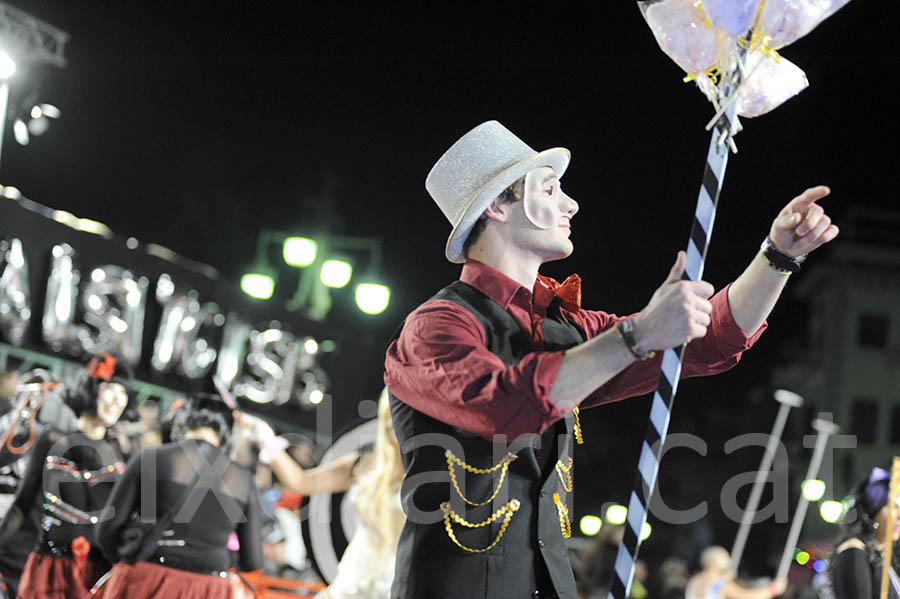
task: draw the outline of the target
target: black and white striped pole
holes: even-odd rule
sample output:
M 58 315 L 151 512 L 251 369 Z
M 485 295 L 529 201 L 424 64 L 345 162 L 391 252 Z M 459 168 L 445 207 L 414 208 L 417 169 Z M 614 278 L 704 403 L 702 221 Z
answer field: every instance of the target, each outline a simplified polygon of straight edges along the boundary
M 609 597 L 613 599 L 628 599 L 641 542 L 641 532 L 647 519 L 648 505 L 656 485 L 660 455 L 668 430 L 673 402 L 680 376 L 684 346 L 664 351 L 660 378 L 651 405 L 650 420 L 640 454 L 636 479 L 629 501 L 624 536 L 617 555 Z M 745 46 L 724 78 L 722 86 L 723 109 L 714 124 L 687 250 L 687 260 L 683 279 L 696 281 L 701 279 L 714 222 L 718 200 L 725 174 L 738 103 L 736 99 L 743 75 L 743 63 L 746 53 Z

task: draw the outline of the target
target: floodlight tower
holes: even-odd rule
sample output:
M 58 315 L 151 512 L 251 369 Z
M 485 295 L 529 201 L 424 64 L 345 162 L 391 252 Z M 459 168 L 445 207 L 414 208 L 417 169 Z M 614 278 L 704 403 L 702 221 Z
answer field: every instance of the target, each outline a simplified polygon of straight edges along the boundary
M 16 70 L 15 60 L 33 62 L 41 64 L 49 64 L 62 68 L 66 66 L 64 53 L 66 44 L 70 38 L 69 34 L 36 18 L 29 14 L 4 2 L 0 2 L 0 156 L 2 156 L 2 146 L 7 118 L 9 87 L 9 79 Z

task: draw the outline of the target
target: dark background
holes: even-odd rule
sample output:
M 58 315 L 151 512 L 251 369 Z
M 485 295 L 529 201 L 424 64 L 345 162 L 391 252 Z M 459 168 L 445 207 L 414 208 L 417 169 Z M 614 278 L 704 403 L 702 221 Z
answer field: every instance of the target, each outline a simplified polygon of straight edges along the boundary
M 443 260 L 443 246 L 450 227 L 424 190 L 424 177 L 435 160 L 460 135 L 483 120 L 498 119 L 538 150 L 561 144 L 574 154 L 563 185 L 582 207 L 573 224 L 574 257 L 544 266 L 542 273 L 562 279 L 571 271 L 582 274 L 584 305 L 620 314 L 643 307 L 686 243 L 708 143 L 704 128 L 713 108 L 659 49 L 634 2 L 597 2 L 589 9 L 556 4 L 423 5 L 397 12 L 380 3 L 355 6 L 321 2 L 266 3 L 33 1 L 10 3 L 70 33 L 67 69 L 21 65 L 12 87 L 11 109 L 41 101 L 59 106 L 64 116 L 28 147 L 17 147 L 8 129 L 0 169 L 0 181 L 36 201 L 106 223 L 120 235 L 162 244 L 216 268 L 234 285 L 252 260 L 259 229 L 309 232 L 327 188 L 338 203 L 331 233 L 381 237 L 386 251 L 382 276 L 392 289 L 391 307 L 377 318 L 361 315 L 348 292 L 338 292 L 328 322 L 335 337 L 351 339 L 334 358 L 335 408 L 353 419 L 356 402 L 379 393 L 384 342 L 406 313 L 458 274 L 458 267 Z M 740 153 L 730 159 L 705 276 L 719 288 L 738 275 L 751 258 L 781 206 L 808 186 L 828 183 L 834 194 L 822 202 L 839 226 L 851 206 L 897 206 L 896 111 L 897 35 L 881 1 L 855 0 L 782 54 L 806 71 L 811 87 L 766 116 L 744 120 L 745 130 L 736 137 Z M 660 487 L 670 506 L 686 508 L 709 496 L 710 518 L 675 535 L 661 524 L 642 550 L 649 557 L 671 552 L 693 557 L 695 546 L 713 540 L 730 546 L 734 531 L 714 500 L 722 482 L 735 473 L 755 469 L 760 454 L 746 449 L 724 459 L 723 442 L 740 432 L 768 432 L 775 410 L 768 391 L 771 368 L 792 359 L 791 350 L 804 335 L 806 308 L 787 296 L 771 317 L 769 331 L 733 372 L 681 385 L 671 431 L 700 434 L 710 447 L 706 457 L 679 450 L 663 463 Z M 584 413 L 586 444 L 578 453 L 576 514 L 597 513 L 604 502 L 627 500 L 649 407 L 646 397 Z M 751 569 L 770 570 L 765 555 L 779 552 L 786 531 L 766 523 L 757 527 L 747 555 Z M 293 289 L 286 274 L 283 294 L 259 310 L 302 327 L 304 323 L 281 308 Z M 798 439 L 808 423 L 795 415 L 786 437 Z M 809 455 L 800 455 L 792 473 L 801 477 Z

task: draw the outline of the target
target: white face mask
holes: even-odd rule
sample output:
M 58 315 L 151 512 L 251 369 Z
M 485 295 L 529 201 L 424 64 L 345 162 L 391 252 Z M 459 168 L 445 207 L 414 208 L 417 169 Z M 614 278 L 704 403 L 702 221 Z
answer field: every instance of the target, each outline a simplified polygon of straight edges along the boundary
M 545 177 L 549 169 L 538 169 L 528 173 L 525 180 L 524 203 L 524 212 L 529 221 L 536 227 L 540 229 L 549 229 L 557 226 L 560 213 L 556 195 L 560 193 L 558 181 L 554 180 L 554 188 L 552 196 L 545 193 L 547 185 L 539 185 L 539 181 L 533 180 Z

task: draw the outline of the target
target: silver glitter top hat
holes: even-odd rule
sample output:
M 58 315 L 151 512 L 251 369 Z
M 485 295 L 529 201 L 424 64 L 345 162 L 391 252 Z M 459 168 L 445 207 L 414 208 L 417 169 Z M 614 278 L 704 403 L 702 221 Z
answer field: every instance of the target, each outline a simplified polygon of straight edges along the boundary
M 494 199 L 506 188 L 532 170 L 542 167 L 550 167 L 560 179 L 569 164 L 570 152 L 564 148 L 554 148 L 538 153 L 497 121 L 488 121 L 477 126 L 454 143 L 434 165 L 426 178 L 425 187 L 453 227 L 446 244 L 445 255 L 451 263 L 464 263 L 463 245 L 476 222 Z

